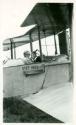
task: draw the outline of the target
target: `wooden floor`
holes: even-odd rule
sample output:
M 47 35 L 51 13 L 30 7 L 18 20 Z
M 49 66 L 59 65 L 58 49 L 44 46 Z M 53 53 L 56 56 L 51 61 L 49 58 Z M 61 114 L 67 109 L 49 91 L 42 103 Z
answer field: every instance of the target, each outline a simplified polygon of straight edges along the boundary
M 38 93 L 34 94 L 33 94 L 28 97 L 23 98 L 23 100 L 25 100 L 30 103 L 32 104 L 43 111 L 58 119 L 64 122 L 71 122 L 72 120 L 72 102 L 73 96 L 72 98 L 73 93 L 71 92 L 73 92 L 73 88 L 72 83 L 68 82 L 69 83 L 56 84 L 55 86 L 55 84 L 49 87 L 50 88 L 45 88 L 39 91 Z

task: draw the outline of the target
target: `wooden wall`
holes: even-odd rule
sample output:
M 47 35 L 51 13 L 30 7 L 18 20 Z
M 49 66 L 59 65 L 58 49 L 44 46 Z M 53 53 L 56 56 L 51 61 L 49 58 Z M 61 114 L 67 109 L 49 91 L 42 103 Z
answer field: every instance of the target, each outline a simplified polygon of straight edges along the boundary
M 34 93 L 40 90 L 41 87 L 44 81 L 44 86 L 45 88 L 50 86 L 54 84 L 59 84 L 57 83 L 65 82 L 69 81 L 69 64 L 67 63 L 63 64 L 57 65 L 48 65 L 50 66 L 46 65 L 45 68 L 45 72 L 40 74 L 32 75 L 30 75 L 26 77 L 23 72 L 22 67 L 23 66 L 18 66 L 5 68 L 4 66 L 3 71 L 3 89 L 4 97 L 19 96 L 25 96 L 23 95 L 27 96 L 32 93 Z

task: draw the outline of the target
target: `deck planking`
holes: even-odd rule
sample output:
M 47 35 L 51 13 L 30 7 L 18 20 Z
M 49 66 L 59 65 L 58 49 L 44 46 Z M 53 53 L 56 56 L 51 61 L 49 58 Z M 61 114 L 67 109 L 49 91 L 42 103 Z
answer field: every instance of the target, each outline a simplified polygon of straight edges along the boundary
M 63 83 L 51 85 L 49 88 L 45 88 L 39 91 L 38 93 L 30 95 L 30 96 L 24 98 L 22 99 L 30 103 L 43 111 L 56 118 L 62 121 L 63 122 L 71 122 L 72 120 L 72 102 L 73 96 L 72 98 L 73 94 L 73 88 L 72 83 L 68 82 L 67 83 Z

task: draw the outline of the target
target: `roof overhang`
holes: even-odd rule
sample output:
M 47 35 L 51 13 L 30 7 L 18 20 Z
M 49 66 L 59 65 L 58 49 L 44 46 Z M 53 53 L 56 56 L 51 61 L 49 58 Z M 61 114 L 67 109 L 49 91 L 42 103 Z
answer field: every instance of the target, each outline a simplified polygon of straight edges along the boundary
M 39 26 L 40 34 L 40 38 L 43 38 L 54 34 L 58 34 L 58 33 L 63 31 L 67 29 L 67 28 L 71 28 L 72 20 L 72 15 L 73 3 L 38 3 L 32 10 L 27 17 L 23 22 L 21 25 L 21 27 L 24 27 L 35 24 L 37 25 L 36 27 L 30 30 L 26 33 L 26 35 L 29 34 L 31 34 L 32 41 L 38 40 L 38 28 Z
M 72 16 L 72 12 L 73 4 L 71 3 L 38 3 L 32 10 L 30 13 L 21 25 L 23 27 L 31 25 L 36 24 L 39 26 L 40 26 L 41 30 L 45 30 L 43 29 L 47 30 L 49 27 L 51 31 L 51 33 L 56 32 L 58 32 L 63 29 L 69 28 L 71 26 Z

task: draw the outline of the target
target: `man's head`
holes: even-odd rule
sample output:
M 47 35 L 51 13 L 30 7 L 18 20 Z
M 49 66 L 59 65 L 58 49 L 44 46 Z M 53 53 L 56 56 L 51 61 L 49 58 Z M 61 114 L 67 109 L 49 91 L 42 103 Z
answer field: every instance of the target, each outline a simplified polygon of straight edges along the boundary
M 32 59 L 34 59 L 38 56 L 36 56 L 36 51 L 33 51 L 31 55 Z
M 28 51 L 26 51 L 22 54 L 24 54 L 24 57 L 30 57 L 30 52 Z

